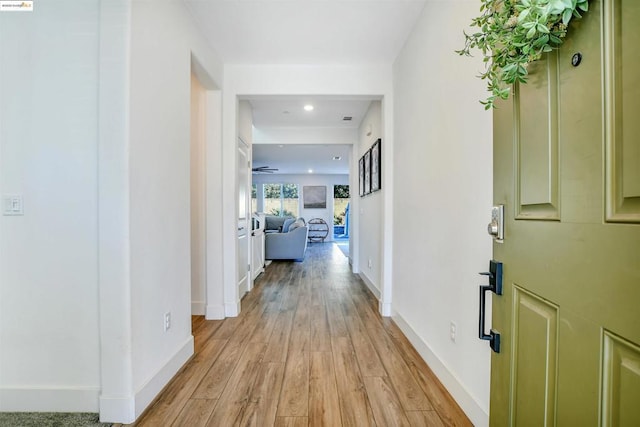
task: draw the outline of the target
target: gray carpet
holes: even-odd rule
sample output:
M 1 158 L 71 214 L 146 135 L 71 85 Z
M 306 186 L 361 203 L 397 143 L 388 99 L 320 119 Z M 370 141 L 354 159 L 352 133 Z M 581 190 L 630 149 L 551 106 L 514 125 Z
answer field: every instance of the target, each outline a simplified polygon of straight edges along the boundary
M 55 413 L 45 412 L 41 413 L 25 412 L 0 412 L 0 426 L 3 427 L 110 427 L 112 424 L 99 423 L 99 415 L 95 413 Z

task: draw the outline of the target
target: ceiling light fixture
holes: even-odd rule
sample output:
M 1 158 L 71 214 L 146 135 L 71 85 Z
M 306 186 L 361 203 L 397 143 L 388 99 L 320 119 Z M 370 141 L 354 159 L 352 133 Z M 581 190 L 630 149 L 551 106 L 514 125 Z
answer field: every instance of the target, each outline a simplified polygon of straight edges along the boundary
M 312 169 L 308 169 L 308 173 L 311 173 L 309 174 L 313 173 L 313 170 Z
M 309 112 L 310 111 L 314 110 L 314 106 L 309 104 L 308 104 L 304 106 L 304 110 Z

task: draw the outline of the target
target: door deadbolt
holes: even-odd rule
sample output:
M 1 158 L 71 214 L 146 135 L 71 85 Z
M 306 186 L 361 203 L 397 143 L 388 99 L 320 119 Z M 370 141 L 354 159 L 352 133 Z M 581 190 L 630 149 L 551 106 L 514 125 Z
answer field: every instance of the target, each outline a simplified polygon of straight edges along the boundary
M 503 242 L 504 238 L 504 205 L 498 205 L 492 207 L 491 216 L 491 222 L 489 223 L 487 228 L 488 234 L 492 236 L 496 242 Z

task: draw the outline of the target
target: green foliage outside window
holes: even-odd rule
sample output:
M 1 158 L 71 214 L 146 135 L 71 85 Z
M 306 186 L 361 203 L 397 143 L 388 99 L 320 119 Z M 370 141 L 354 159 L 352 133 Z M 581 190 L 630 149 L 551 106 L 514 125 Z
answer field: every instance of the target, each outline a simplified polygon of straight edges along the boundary
M 349 185 L 335 185 L 334 188 L 334 198 L 346 198 L 346 199 L 350 198 L 349 187 Z
M 298 217 L 298 200 L 299 196 L 298 185 L 289 183 L 285 184 L 275 184 L 263 184 L 264 200 L 263 210 L 272 215 Z
M 333 221 L 334 225 L 345 225 L 346 210 L 347 204 L 348 206 L 350 196 L 349 185 L 334 185 L 334 217 Z

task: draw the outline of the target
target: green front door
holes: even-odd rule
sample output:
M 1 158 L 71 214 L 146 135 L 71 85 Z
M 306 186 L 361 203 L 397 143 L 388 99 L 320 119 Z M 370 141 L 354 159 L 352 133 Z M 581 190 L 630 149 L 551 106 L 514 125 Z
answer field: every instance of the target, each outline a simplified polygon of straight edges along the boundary
M 586 17 L 573 23 L 563 48 L 531 66 L 530 82 L 515 88 L 514 96 L 494 111 L 494 203 L 505 205 L 505 240 L 493 246 L 494 259 L 504 264 L 504 295 L 493 295 L 493 328 L 501 333 L 501 352 L 492 354 L 490 425 L 494 426 L 640 426 L 640 0 L 592 0 Z M 581 63 L 574 67 L 571 58 L 580 53 Z

